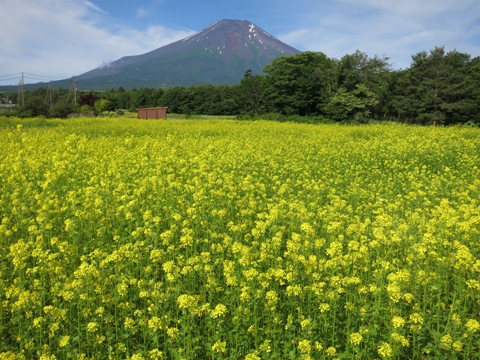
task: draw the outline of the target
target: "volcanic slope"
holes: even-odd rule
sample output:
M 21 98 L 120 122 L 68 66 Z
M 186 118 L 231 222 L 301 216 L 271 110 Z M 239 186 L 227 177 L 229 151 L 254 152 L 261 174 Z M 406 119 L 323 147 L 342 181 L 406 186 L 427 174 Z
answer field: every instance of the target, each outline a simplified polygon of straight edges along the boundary
M 244 20 L 221 20 L 209 26 L 203 30 L 191 36 L 141 55 L 124 57 L 107 65 L 93 70 L 78 76 L 78 84 L 80 89 L 108 89 L 120 87 L 129 88 L 186 86 L 208 84 L 237 84 L 243 77 L 246 71 L 250 69 L 255 74 L 261 74 L 264 67 L 276 58 L 296 54 L 300 51 L 282 42 L 251 22 Z

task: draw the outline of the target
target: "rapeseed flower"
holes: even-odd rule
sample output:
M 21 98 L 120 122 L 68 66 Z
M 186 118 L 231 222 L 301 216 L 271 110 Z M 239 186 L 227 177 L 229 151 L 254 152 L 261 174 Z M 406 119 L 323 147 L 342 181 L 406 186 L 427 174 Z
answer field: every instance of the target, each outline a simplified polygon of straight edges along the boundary
M 271 341 L 267 339 L 259 346 L 259 349 L 260 351 L 268 354 L 269 353 L 271 353 Z
M 377 349 L 379 355 L 383 358 L 389 358 L 392 356 L 393 352 L 392 348 L 391 348 L 390 344 L 383 342 Z
M 186 294 L 181 294 L 183 295 L 179 295 L 177 299 L 177 303 L 180 309 L 189 309 L 193 310 L 197 307 L 198 301 L 197 297 L 192 295 Z
M 357 333 L 351 333 L 349 337 L 351 343 L 357 346 L 362 342 L 363 338 L 363 337 L 360 333 L 356 332 Z
M 163 358 L 163 352 L 158 349 L 151 349 L 153 350 L 149 350 L 149 359 L 155 360 L 159 360 Z
M 330 305 L 327 303 L 322 303 L 319 305 L 319 309 L 321 313 L 324 313 L 330 310 Z
M 441 348 L 447 350 L 448 350 L 451 348 L 453 341 L 453 340 L 450 334 L 447 334 L 441 337 Z
M 227 312 L 227 308 L 225 305 L 221 304 L 217 304 L 214 309 L 210 312 L 210 316 L 214 319 L 216 319 L 220 317 L 224 317 Z
M 95 322 L 89 322 L 87 325 L 87 331 L 90 332 L 95 332 L 97 331 L 99 327 L 97 323 Z
M 457 352 L 462 352 L 463 348 L 463 343 L 460 341 L 454 341 L 452 344 L 453 349 Z
M 391 321 L 394 328 L 400 328 L 404 326 L 405 324 L 405 319 L 399 316 L 394 316 Z
M 265 305 L 266 308 L 271 310 L 275 310 L 277 302 L 278 302 L 278 296 L 277 292 L 273 290 L 269 290 L 265 295 L 266 302 Z
M 169 327 L 168 329 L 167 327 L 167 332 L 166 332 L 168 337 L 172 339 L 176 339 L 177 338 L 179 333 L 179 329 L 175 327 Z
M 163 329 L 163 322 L 159 317 L 155 316 L 152 317 L 152 318 L 148 320 L 148 328 L 153 329 L 151 330 L 156 331 L 162 329 Z M 128 326 L 130 328 L 132 328 L 134 324 L 133 320 L 131 319 L 129 319 Z M 125 320 L 125 327 L 127 327 L 127 320 Z M 133 321 L 133 325 L 132 323 Z
M 304 354 L 307 354 L 311 352 L 311 345 L 310 341 L 305 339 L 306 340 L 303 340 L 299 341 L 298 346 L 299 351 Z
M 226 341 L 217 340 L 212 346 L 212 351 L 219 353 L 224 353 L 227 351 L 226 346 Z
M 62 336 L 59 341 L 59 347 L 64 348 L 62 347 L 66 347 L 68 345 L 70 340 L 70 336 Z
M 337 354 L 337 351 L 335 347 L 331 346 L 329 347 L 325 350 L 328 356 L 333 357 Z
M 135 325 L 135 320 L 129 317 L 126 317 L 124 321 L 124 327 L 127 329 L 133 329 Z
M 474 319 L 469 319 L 465 324 L 465 326 L 470 333 L 474 333 L 478 331 L 480 328 L 480 324 L 478 320 Z
M 409 340 L 402 335 L 397 333 L 392 333 L 391 335 L 391 339 L 395 342 L 399 344 L 404 347 L 409 347 L 410 344 Z

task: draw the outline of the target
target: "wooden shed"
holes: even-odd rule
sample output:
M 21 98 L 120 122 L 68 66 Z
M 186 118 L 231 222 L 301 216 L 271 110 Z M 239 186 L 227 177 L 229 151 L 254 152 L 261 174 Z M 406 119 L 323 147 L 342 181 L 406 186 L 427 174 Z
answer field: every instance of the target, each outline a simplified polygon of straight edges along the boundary
M 167 107 L 156 107 L 154 108 L 143 108 L 137 109 L 138 115 L 138 119 L 167 119 Z

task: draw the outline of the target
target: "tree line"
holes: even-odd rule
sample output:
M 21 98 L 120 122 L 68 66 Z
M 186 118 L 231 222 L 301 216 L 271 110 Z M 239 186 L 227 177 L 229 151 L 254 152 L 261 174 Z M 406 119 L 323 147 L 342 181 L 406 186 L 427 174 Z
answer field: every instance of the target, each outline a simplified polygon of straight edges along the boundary
M 317 122 L 330 121 L 367 121 L 371 119 L 395 121 L 417 124 L 429 124 L 448 125 L 466 123 L 480 124 L 480 57 L 473 58 L 468 54 L 455 51 L 446 52 L 443 47 L 436 47 L 428 52 L 423 51 L 413 55 L 410 67 L 400 70 L 392 70 L 388 58 L 376 56 L 371 57 L 360 51 L 348 54 L 339 59 L 333 59 L 320 52 L 305 52 L 291 56 L 278 58 L 264 68 L 264 74 L 257 75 L 248 70 L 238 85 L 207 85 L 161 89 L 148 88 L 127 90 L 122 88 L 99 92 L 77 92 L 75 105 L 71 93 L 64 89 L 51 90 L 39 89 L 28 92 L 24 104 L 15 110 L 17 116 L 39 116 L 65 117 L 72 112 L 96 115 L 107 112 L 120 112 L 144 107 L 167 106 L 168 112 L 189 115 L 233 115 L 243 119 L 256 118 Z M 11 94 L 12 101 L 17 101 L 16 94 Z

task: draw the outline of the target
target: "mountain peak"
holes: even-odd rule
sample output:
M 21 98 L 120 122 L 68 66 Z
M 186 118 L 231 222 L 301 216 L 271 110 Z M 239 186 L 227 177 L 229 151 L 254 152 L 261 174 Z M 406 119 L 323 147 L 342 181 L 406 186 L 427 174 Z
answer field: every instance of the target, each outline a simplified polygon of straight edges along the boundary
M 204 50 L 209 53 L 215 53 L 226 60 L 233 55 L 237 55 L 247 60 L 253 60 L 254 53 L 261 53 L 270 60 L 277 57 L 298 52 L 299 51 L 281 42 L 252 22 L 245 20 L 237 20 L 223 19 L 212 24 L 201 31 L 180 41 L 182 43 L 195 47 L 204 46 Z
M 200 31 L 190 36 L 142 55 L 125 57 L 118 60 L 105 67 L 95 69 L 79 76 L 79 82 L 94 84 L 90 88 L 111 88 L 117 86 L 122 86 L 126 88 L 139 87 L 184 86 L 207 84 L 235 84 L 241 80 L 246 70 L 251 70 L 256 74 L 262 73 L 265 66 L 278 57 L 296 54 L 298 50 L 280 41 L 250 21 L 223 19 L 212 24 Z

